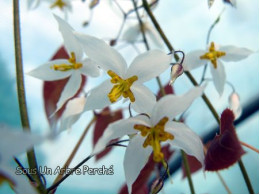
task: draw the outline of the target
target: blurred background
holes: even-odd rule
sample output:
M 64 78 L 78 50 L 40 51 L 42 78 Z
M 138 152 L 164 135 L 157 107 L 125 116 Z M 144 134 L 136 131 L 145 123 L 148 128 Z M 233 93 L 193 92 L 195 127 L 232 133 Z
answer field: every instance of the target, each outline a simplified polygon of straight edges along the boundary
M 244 110 L 250 110 L 236 126 L 237 133 L 240 140 L 259 149 L 259 114 L 258 110 L 259 86 L 259 0 L 246 1 L 237 0 L 235 8 L 219 0 L 216 0 L 209 10 L 207 0 L 186 1 L 178 0 L 160 0 L 158 4 L 153 11 L 166 35 L 176 50 L 187 52 L 197 49 L 206 49 L 206 39 L 209 28 L 218 16 L 222 13 L 220 20 L 211 33 L 210 40 L 220 45 L 231 45 L 248 48 L 256 52 L 246 59 L 239 62 L 225 64 L 227 79 L 234 87 L 239 96 Z M 36 9 L 27 9 L 27 1 L 20 1 L 21 13 L 21 26 L 24 69 L 25 73 L 48 61 L 63 43 L 62 37 L 58 30 L 58 26 L 53 16 L 54 13 L 64 18 L 64 13 L 57 9 L 50 9 L 50 3 L 46 1 L 42 2 Z M 12 1 L 0 1 L 0 68 L 0 123 L 15 127 L 20 127 L 20 122 L 15 79 L 15 66 L 13 32 Z M 66 18 L 68 22 L 75 30 L 104 39 L 108 42 L 117 37 L 119 29 L 123 21 L 122 13 L 112 0 L 102 0 L 92 11 L 88 7 L 89 1 L 73 0 L 72 5 L 72 12 L 67 14 Z M 85 175 L 72 175 L 58 188 L 57 193 L 118 193 L 125 181 L 123 169 L 123 160 L 125 149 L 120 147 L 115 147 L 111 153 L 97 163 L 92 159 L 86 164 L 90 167 L 113 166 L 115 175 L 94 176 Z M 70 131 L 63 132 L 55 141 L 49 141 L 35 148 L 39 165 L 55 169 L 58 166 L 62 166 L 76 144 L 85 127 L 91 119 L 91 113 L 86 111 Z M 31 126 L 33 132 L 46 134 L 49 130 L 48 123 L 45 115 L 42 94 L 42 81 L 25 75 L 26 95 Z M 198 98 L 186 113 L 186 122 L 197 134 L 204 136 L 217 127 L 215 120 L 202 100 Z M 123 31 L 115 48 L 123 55 L 129 65 L 138 52 L 145 52 L 145 47 L 140 42 L 142 36 L 137 37 L 137 43 L 133 46 L 127 43 L 133 37 L 129 37 L 129 28 L 138 23 L 133 13 L 123 26 Z M 227 193 L 215 173 L 199 171 L 192 175 L 196 193 Z M 247 189 L 237 163 L 226 170 L 220 172 L 233 194 L 234 193 L 248 193 Z M 242 158 L 252 183 L 255 193 L 259 193 L 259 155 L 245 147 L 246 154 Z M 220 115 L 228 105 L 228 98 L 233 89 L 226 84 L 224 93 L 220 98 L 212 83 L 209 83 L 205 92 Z M 182 172 L 179 168 L 172 176 L 173 184 L 167 180 L 161 193 L 190 193 L 187 180 L 182 178 Z M 91 129 L 70 166 L 74 166 L 91 153 L 92 149 L 92 129 Z M 175 80 L 174 89 L 176 94 L 182 94 L 193 86 L 185 75 Z M 88 78 L 85 91 L 88 91 L 108 77 L 104 74 L 101 78 Z M 168 51 L 157 35 L 153 35 L 159 39 L 153 44 L 154 37 L 149 40 L 153 48 L 160 46 L 162 50 Z M 117 0 L 125 11 L 133 8 L 132 2 L 127 0 Z M 158 86 L 155 80 L 145 83 L 155 94 L 158 90 Z M 170 69 L 160 76 L 164 86 L 169 82 Z M 199 82 L 201 77 L 203 68 L 199 68 L 191 72 Z M 0 193 L 13 193 L 6 183 L 0 189 Z M 51 185 L 56 176 L 46 175 L 47 185 Z M 169 162 L 173 162 L 179 156 L 176 152 Z M 25 155 L 20 155 L 20 160 L 26 165 Z M 153 26 L 149 19 L 145 18 L 146 22 Z M 116 104 L 112 108 L 118 108 L 120 104 Z M 209 70 L 205 77 L 210 78 Z M 127 103 L 122 105 L 127 108 Z M 213 135 L 219 132 L 213 131 Z

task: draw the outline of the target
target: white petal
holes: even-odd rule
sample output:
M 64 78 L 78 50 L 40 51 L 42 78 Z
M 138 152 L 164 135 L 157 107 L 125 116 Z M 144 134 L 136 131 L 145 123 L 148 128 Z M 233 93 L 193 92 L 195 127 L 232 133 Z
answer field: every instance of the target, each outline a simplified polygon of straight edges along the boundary
M 84 107 L 86 102 L 86 98 L 84 97 L 77 97 L 79 98 L 74 98 L 68 102 L 64 111 L 62 115 L 60 129 L 60 131 L 65 130 L 71 128 L 72 125 L 79 119 L 81 115 L 84 110 Z
M 242 60 L 246 58 L 253 53 L 253 51 L 246 48 L 241 48 L 233 46 L 223 46 L 219 48 L 219 50 L 225 52 L 226 54 L 227 55 L 223 56 L 220 58 L 221 60 L 229 62 L 230 61 L 238 61 Z
M 136 124 L 142 124 L 148 126 L 151 124 L 147 123 L 147 118 L 148 117 L 141 115 L 135 117 L 127 119 L 117 121 L 109 125 L 102 136 L 97 143 L 92 153 L 95 154 L 96 154 L 102 151 L 111 140 L 122 137 L 122 136 L 130 134 L 138 133 L 139 132 L 132 127 Z
M 17 170 L 15 170 L 10 167 L 6 165 L 0 164 L 0 174 L 4 175 L 6 177 L 12 181 L 15 185 L 12 187 L 14 187 L 14 191 L 19 194 L 37 194 L 37 190 L 31 185 L 29 181 L 24 174 L 21 173 L 20 175 L 16 174 L 15 174 Z
M 74 29 L 65 21 L 58 16 L 54 14 L 54 16 L 57 21 L 59 25 L 59 29 L 63 37 L 65 47 L 69 54 L 70 56 L 71 52 L 74 52 L 76 56 L 76 61 L 80 61 L 82 58 L 83 54 L 83 50 L 78 40 L 73 33 Z
M 126 181 L 129 193 L 132 193 L 132 185 L 135 181 L 143 168 L 147 162 L 152 151 L 152 147 L 148 146 L 147 148 L 144 148 L 143 145 L 145 138 L 139 135 L 137 135 L 131 139 L 129 144 L 126 150 L 124 160 L 124 168 Z
M 226 82 L 226 75 L 225 70 L 223 64 L 219 59 L 217 62 L 217 68 L 215 69 L 210 63 L 209 67 L 210 65 L 210 68 L 213 79 L 214 84 L 220 96 L 223 94 L 225 82 Z
M 59 100 L 56 106 L 57 106 L 56 111 L 57 111 L 63 106 L 65 102 L 76 94 L 80 87 L 82 79 L 81 75 L 79 71 L 74 71 L 64 88 L 61 95 Z
M 184 124 L 183 123 L 175 122 L 170 121 L 170 122 L 167 123 L 165 127 L 165 130 L 175 136 L 173 140 L 168 140 L 167 142 L 174 146 L 178 147 L 182 149 L 189 155 L 191 155 L 197 158 L 201 163 L 204 167 L 204 158 L 203 145 L 199 136 L 196 134 L 188 127 Z
M 76 33 L 76 35 L 81 43 L 84 50 L 87 56 L 98 63 L 99 66 L 106 71 L 111 70 L 122 76 L 123 75 L 125 74 L 127 65 L 125 61 L 121 55 L 115 49 L 111 47 L 102 40 L 88 35 L 84 35 L 82 34 Z
M 169 66 L 172 58 L 172 55 L 168 55 L 165 53 L 159 50 L 151 50 L 149 51 L 144 53 L 136 57 L 132 63 L 127 71 L 127 73 L 126 77 L 128 78 L 135 75 L 138 76 L 138 81 L 140 82 L 144 82 L 156 77 L 166 70 Z
M 239 95 L 235 92 L 233 92 L 229 97 L 229 106 L 230 108 L 233 112 L 235 116 L 235 119 L 237 119 L 241 116 L 242 112 L 242 107 L 241 107 Z
M 135 102 L 132 103 L 132 107 L 136 112 L 141 113 L 145 113 L 149 115 L 151 115 L 153 106 L 154 106 L 156 102 L 156 98 L 154 94 L 145 86 L 139 83 L 135 83 L 131 86 L 131 90 L 133 93 L 135 98 Z
M 84 110 L 88 111 L 87 110 L 101 109 L 111 104 L 110 99 L 109 101 L 108 95 L 111 90 L 113 86 L 110 80 L 106 80 L 98 86 L 91 90 L 89 95 L 87 97 L 86 105 L 84 109 Z
M 183 66 L 183 67 L 185 71 L 189 71 L 191 70 L 199 67 L 206 64 L 207 62 L 207 60 L 204 60 L 200 59 L 200 55 L 201 56 L 207 52 L 206 50 L 196 50 L 191 52 L 190 52 L 186 54 L 184 59 Z
M 31 148 L 34 144 L 38 144 L 42 142 L 43 138 L 37 135 L 31 134 L 27 132 L 23 132 L 21 129 L 17 130 L 9 128 L 5 126 L 1 126 L 0 129 L 0 149 L 1 147 L 0 154 L 0 161 L 1 163 L 6 162 L 12 159 L 13 157 L 14 156 L 26 151 L 27 150 Z
M 137 24 L 132 26 L 131 26 L 126 30 L 122 36 L 122 39 L 127 41 L 129 42 L 133 42 L 137 41 L 137 39 L 141 32 L 140 29 L 139 24 Z
M 71 75 L 73 71 L 72 70 L 66 71 L 58 71 L 51 68 L 54 64 L 57 65 L 62 64 L 66 64 L 69 62 L 66 60 L 54 60 L 42 65 L 35 69 L 27 73 L 29 75 L 42 80 L 49 81 L 53 81 L 62 79 L 66 78 Z
M 152 111 L 152 117 L 151 115 L 152 124 L 155 125 L 165 116 L 169 117 L 169 120 L 171 120 L 178 115 L 185 111 L 192 103 L 195 99 L 202 95 L 203 92 L 206 86 L 205 85 L 200 87 L 195 87 L 190 90 L 186 93 L 180 96 L 173 95 L 169 95 L 165 96 L 158 101 L 155 105 Z
M 85 75 L 85 76 L 98 77 L 100 74 L 100 70 L 97 65 L 97 63 L 92 60 L 88 58 L 82 61 L 83 65 L 83 67 L 79 69 L 81 73 Z

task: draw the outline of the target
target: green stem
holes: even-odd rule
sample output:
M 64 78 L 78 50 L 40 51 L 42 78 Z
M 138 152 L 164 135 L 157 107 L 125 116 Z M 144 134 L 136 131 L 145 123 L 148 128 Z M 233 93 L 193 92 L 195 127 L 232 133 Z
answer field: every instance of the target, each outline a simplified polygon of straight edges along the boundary
M 188 180 L 188 181 L 190 188 L 191 194 L 195 194 L 195 192 L 191 176 L 190 169 L 188 162 L 186 153 L 182 150 L 181 149 L 181 153 L 183 161 L 184 166 Z
M 238 161 L 238 162 L 240 169 L 242 173 L 244 179 L 247 185 L 248 190 L 250 194 L 254 194 L 254 190 L 253 189 L 249 178 L 247 172 L 243 163 L 241 159 Z
M 152 21 L 155 27 L 159 33 L 164 42 L 170 51 L 174 51 L 174 49 L 173 47 L 164 33 L 156 19 L 153 14 L 146 0 L 142 0 L 144 8 Z M 216 120 L 218 124 L 220 124 L 220 120 L 217 112 L 205 94 L 203 94 L 202 97 L 204 101 L 213 115 Z M 253 192 L 250 180 L 245 169 L 241 160 L 237 163 L 239 163 L 239 166 L 245 180 L 248 189 L 251 194 Z M 186 71 L 185 73 L 187 76 L 191 81 L 193 85 L 198 86 L 198 84 L 190 72 Z M 176 61 L 180 60 L 179 59 L 178 55 L 176 53 L 174 56 Z
M 23 73 L 22 54 L 21 43 L 20 26 L 19 5 L 19 0 L 13 0 L 13 14 L 14 30 L 15 52 L 16 69 L 17 85 L 17 89 L 19 105 L 21 121 L 22 125 L 24 131 L 26 131 L 30 132 L 30 127 L 27 110 L 25 95 L 24 82 Z M 27 152 L 27 156 L 28 162 L 30 169 L 34 170 L 38 170 L 38 168 L 35 154 L 34 149 L 32 149 Z M 38 185 L 38 190 L 43 193 L 45 188 L 40 178 L 39 174 L 33 175 L 33 179 L 34 178 Z

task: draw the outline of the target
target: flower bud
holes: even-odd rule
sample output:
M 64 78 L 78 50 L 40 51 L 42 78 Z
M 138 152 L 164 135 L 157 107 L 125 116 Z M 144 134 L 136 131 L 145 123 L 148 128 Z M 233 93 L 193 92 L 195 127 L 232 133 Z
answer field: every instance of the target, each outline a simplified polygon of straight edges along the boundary
M 235 116 L 235 120 L 239 118 L 241 116 L 242 112 L 242 108 L 240 104 L 240 100 L 239 95 L 235 92 L 233 92 L 229 97 L 229 106 L 230 108 L 233 112 Z
M 173 84 L 176 79 L 181 75 L 183 74 L 184 70 L 182 65 L 178 63 L 176 63 L 176 64 L 172 66 L 171 71 L 171 79 L 169 85 Z

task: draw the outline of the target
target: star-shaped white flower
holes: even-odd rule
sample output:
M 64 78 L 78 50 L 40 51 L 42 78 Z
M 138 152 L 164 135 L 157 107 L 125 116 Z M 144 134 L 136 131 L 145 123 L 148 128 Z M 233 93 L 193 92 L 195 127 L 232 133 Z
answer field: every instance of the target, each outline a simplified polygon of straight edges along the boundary
M 16 170 L 14 169 L 9 165 L 14 156 L 24 152 L 32 147 L 33 147 L 33 145 L 41 143 L 44 139 L 44 138 L 39 136 L 20 131 L 18 131 L 8 128 L 4 126 L 5 127 L 0 127 L 0 181 L 5 181 L 9 182 L 17 193 L 24 193 L 28 194 L 29 193 L 37 193 L 37 192 L 26 178 L 24 175 L 15 174 Z
M 97 87 L 91 90 L 86 103 L 85 110 L 101 109 L 117 101 L 122 97 L 127 98 L 131 101 L 133 108 L 136 112 L 146 112 L 146 108 L 150 108 L 152 101 L 155 101 L 155 96 L 148 88 L 143 85 L 143 83 L 154 78 L 162 73 L 168 68 L 172 58 L 172 55 L 168 55 L 160 50 L 151 50 L 136 57 L 128 68 L 125 60 L 117 51 L 105 43 L 104 41 L 91 36 L 78 34 L 77 35 L 85 51 L 91 59 L 97 62 L 100 67 L 107 72 L 111 79 L 106 80 Z
M 246 58 L 251 54 L 254 53 L 250 50 L 245 48 L 240 48 L 233 46 L 223 46 L 217 47 L 213 41 L 208 49 L 209 50 L 196 50 L 186 54 L 183 64 L 184 70 L 188 71 L 198 67 L 201 66 L 206 65 L 204 64 L 209 63 L 210 68 L 213 79 L 214 84 L 220 96 L 222 95 L 224 90 L 224 86 L 226 82 L 226 75 L 224 67 L 222 61 L 229 62 L 234 62 L 242 60 Z
M 62 79 L 69 77 L 69 80 L 64 88 L 60 98 L 56 106 L 56 112 L 60 109 L 67 100 L 75 95 L 79 89 L 82 81 L 81 75 L 83 75 L 95 77 L 99 76 L 99 69 L 94 61 L 88 58 L 83 58 L 83 50 L 77 39 L 73 33 L 74 31 L 71 26 L 58 16 L 54 15 L 59 25 L 59 29 L 63 37 L 64 41 L 65 48 L 68 53 L 70 57 L 68 60 L 64 59 L 54 60 L 44 64 L 28 73 L 30 75 L 43 80 L 48 81 L 52 81 Z
M 140 172 L 146 163 L 150 154 L 153 150 L 153 158 L 155 162 L 160 162 L 164 161 L 164 157 L 161 151 L 161 143 L 165 142 L 182 149 L 188 154 L 194 156 L 204 165 L 204 159 L 203 146 L 200 138 L 183 123 L 172 121 L 175 117 L 183 112 L 192 104 L 193 100 L 201 95 L 205 87 L 196 87 L 191 90 L 182 96 L 168 95 L 162 98 L 158 102 L 154 102 L 151 106 L 151 110 L 148 114 L 150 117 L 144 115 L 140 115 L 135 117 L 118 121 L 109 125 L 102 137 L 100 138 L 93 151 L 93 155 L 102 151 L 111 140 L 127 135 L 131 135 L 136 134 L 130 141 L 125 153 L 124 162 L 124 170 L 129 193 L 131 193 L 132 185 L 138 176 Z

